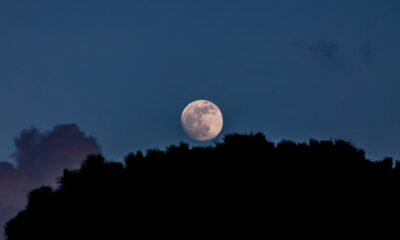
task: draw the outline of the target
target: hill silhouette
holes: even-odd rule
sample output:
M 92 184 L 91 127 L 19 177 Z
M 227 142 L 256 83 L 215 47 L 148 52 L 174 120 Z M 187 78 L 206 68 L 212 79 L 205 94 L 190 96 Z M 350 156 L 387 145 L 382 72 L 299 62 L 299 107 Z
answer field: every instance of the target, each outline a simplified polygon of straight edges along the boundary
M 109 162 L 101 155 L 89 155 L 78 170 L 65 170 L 58 180 L 59 188 L 42 187 L 29 192 L 28 206 L 6 225 L 7 240 L 34 239 L 123 239 L 165 237 L 183 238 L 204 237 L 255 237 L 276 232 L 283 234 L 282 228 L 290 230 L 302 226 L 336 227 L 325 222 L 339 216 L 342 222 L 360 220 L 369 221 L 371 216 L 397 207 L 399 199 L 397 193 L 400 186 L 400 164 L 389 158 L 376 162 L 366 159 L 365 152 L 344 141 L 321 141 L 311 140 L 307 143 L 298 143 L 283 141 L 277 144 L 267 141 L 262 133 L 248 135 L 228 134 L 222 143 L 217 143 L 212 147 L 190 147 L 186 144 L 171 146 L 164 151 L 150 150 L 144 155 L 140 152 L 128 154 L 124 163 Z

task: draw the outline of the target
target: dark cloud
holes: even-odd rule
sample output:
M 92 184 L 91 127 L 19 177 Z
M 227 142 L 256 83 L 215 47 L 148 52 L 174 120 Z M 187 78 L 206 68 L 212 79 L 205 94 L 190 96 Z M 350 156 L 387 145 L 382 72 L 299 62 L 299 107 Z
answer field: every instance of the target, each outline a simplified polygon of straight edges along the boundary
M 377 66 L 373 63 L 377 63 L 375 61 L 376 56 L 376 52 L 374 49 L 367 45 L 364 45 L 359 48 L 357 53 L 360 61 L 361 61 L 363 67 L 364 66 L 365 67 L 369 74 L 374 74 L 376 68 L 374 67 Z
M 374 54 L 373 50 L 369 47 L 367 46 L 363 46 L 360 48 L 360 52 L 363 57 L 369 58 L 373 56 Z
M 293 45 L 306 51 L 316 57 L 332 58 L 338 55 L 339 53 L 339 45 L 336 43 L 331 41 L 327 41 L 319 40 L 311 44 L 303 42 L 298 40 L 293 40 Z
M 53 130 L 44 133 L 33 127 L 27 130 L 23 130 L 15 140 L 16 151 L 12 156 L 15 162 L 15 165 L 5 162 L 0 162 L 0 225 L 2 229 L 6 221 L 22 208 L 25 203 L 27 193 L 34 188 L 43 185 L 54 185 L 56 177 L 62 174 L 63 169 L 68 168 L 77 168 L 86 155 L 93 153 L 101 153 L 101 149 L 94 137 L 88 137 L 73 123 L 68 125 L 56 125 Z
M 329 58 L 333 57 L 338 54 L 337 53 L 339 48 L 337 44 L 331 42 L 327 42 L 319 41 L 314 44 L 308 47 L 309 50 L 315 54 L 325 56 Z

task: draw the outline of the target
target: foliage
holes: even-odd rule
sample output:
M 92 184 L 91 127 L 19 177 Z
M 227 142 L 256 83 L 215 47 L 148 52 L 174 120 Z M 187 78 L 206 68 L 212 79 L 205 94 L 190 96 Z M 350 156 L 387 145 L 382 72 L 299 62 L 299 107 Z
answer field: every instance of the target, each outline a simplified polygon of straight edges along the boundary
M 166 151 L 150 150 L 145 156 L 140 152 L 128 154 L 125 160 L 125 164 L 107 161 L 100 155 L 90 155 L 82 164 L 80 170 L 65 170 L 59 180 L 59 186 L 55 191 L 48 187 L 40 188 L 30 192 L 28 206 L 6 225 L 6 234 L 9 240 L 32 239 L 123 239 L 164 237 L 187 238 L 200 237 L 245 236 L 249 238 L 253 235 L 266 234 L 266 229 L 273 231 L 276 225 L 290 227 L 293 220 L 298 225 L 304 221 L 304 216 L 315 220 L 313 224 L 321 224 L 325 219 L 349 214 L 348 209 L 359 218 L 372 212 L 377 205 L 382 210 L 398 201 L 397 192 L 400 186 L 400 166 L 397 161 L 394 167 L 391 157 L 379 162 L 372 162 L 365 158 L 365 153 L 344 141 L 321 141 L 311 140 L 307 143 L 297 143 L 286 141 L 275 144 L 266 140 L 262 133 L 252 135 L 244 135 L 234 134 L 226 136 L 223 143 L 218 143 L 213 147 L 195 147 L 190 149 L 188 145 L 170 146 Z M 271 220 L 274 224 L 265 224 Z

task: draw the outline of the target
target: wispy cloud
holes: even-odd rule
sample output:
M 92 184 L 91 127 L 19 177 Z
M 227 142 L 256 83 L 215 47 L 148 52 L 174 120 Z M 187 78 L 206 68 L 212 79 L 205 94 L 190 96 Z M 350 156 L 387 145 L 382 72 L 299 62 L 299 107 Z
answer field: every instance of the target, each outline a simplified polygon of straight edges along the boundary
M 294 46 L 304 50 L 305 51 L 310 54 L 317 57 L 332 58 L 336 57 L 339 53 L 339 45 L 333 41 L 329 41 L 319 40 L 312 43 L 306 43 L 302 41 L 298 40 L 294 40 L 293 43 Z

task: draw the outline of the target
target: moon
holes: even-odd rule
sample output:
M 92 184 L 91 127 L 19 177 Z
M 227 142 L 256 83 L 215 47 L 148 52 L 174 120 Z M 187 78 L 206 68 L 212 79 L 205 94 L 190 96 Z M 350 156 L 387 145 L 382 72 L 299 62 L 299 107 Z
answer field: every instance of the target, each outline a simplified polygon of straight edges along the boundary
M 219 108 L 213 103 L 209 101 L 205 100 L 197 100 L 187 105 L 184 109 L 181 116 L 181 121 L 183 128 L 188 135 L 192 138 L 199 141 L 206 141 L 210 140 L 214 138 L 219 134 L 222 129 L 223 123 L 223 119 L 222 114 Z

